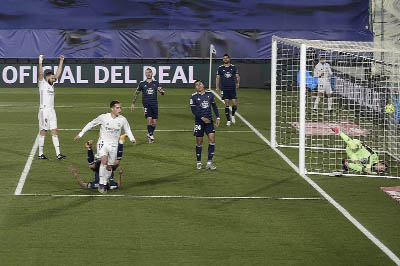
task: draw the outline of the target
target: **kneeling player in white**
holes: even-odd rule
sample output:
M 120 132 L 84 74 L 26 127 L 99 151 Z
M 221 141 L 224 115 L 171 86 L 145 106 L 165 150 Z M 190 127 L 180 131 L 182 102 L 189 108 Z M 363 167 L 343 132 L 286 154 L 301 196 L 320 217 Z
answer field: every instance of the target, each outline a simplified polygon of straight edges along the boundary
M 320 99 L 322 97 L 326 94 L 328 98 L 328 111 L 332 111 L 332 96 L 331 77 L 333 74 L 330 66 L 326 61 L 326 57 L 322 56 L 321 55 L 319 63 L 315 66 L 314 71 L 314 77 L 318 77 L 318 94 L 316 99 L 314 103 L 313 110 L 315 111 L 317 110 Z
M 43 59 L 43 55 L 39 55 L 39 75 L 38 82 L 40 98 L 40 106 L 38 116 L 40 133 L 39 140 L 39 150 L 38 159 L 48 159 L 43 153 L 43 148 L 46 134 L 48 130 L 51 130 L 53 144 L 55 148 L 57 159 L 61 160 L 66 158 L 66 156 L 61 154 L 60 151 L 57 126 L 57 120 L 56 113 L 54 107 L 54 83 L 60 76 L 62 72 L 62 68 L 64 59 L 64 56 L 60 55 L 60 60 L 56 75 L 51 72 L 46 72 L 45 78 L 42 65 Z
M 135 145 L 136 141 L 131 131 L 130 126 L 126 118 L 121 115 L 121 104 L 117 101 L 112 101 L 110 104 L 111 112 L 99 116 L 87 124 L 82 130 L 73 140 L 79 140 L 88 130 L 98 125 L 101 125 L 98 143 L 97 144 L 97 148 L 98 154 L 101 159 L 101 163 L 99 171 L 99 192 L 103 194 L 107 192 L 107 184 L 112 172 L 112 168 L 117 156 L 118 143 L 121 133 L 121 128 L 123 127 L 125 132 L 132 143 Z

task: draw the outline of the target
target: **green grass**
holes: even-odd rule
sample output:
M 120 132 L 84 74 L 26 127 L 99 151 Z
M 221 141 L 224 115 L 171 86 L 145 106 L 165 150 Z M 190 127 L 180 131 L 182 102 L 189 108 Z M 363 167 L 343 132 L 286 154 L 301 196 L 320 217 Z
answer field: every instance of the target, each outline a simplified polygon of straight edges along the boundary
M 392 261 L 325 200 L 269 200 L 145 198 L 14 196 L 14 191 L 37 134 L 37 89 L 14 89 L 0 90 L 0 142 L 1 169 L 0 206 L 0 265 L 394 265 Z M 57 88 L 56 93 L 56 105 L 61 107 L 56 108 L 59 129 L 80 129 L 93 118 L 108 111 L 107 105 L 111 100 L 118 99 L 138 141 L 136 148 L 126 142 L 121 166 L 125 170 L 122 189 L 108 194 L 133 195 L 231 196 L 322 197 L 252 132 L 231 133 L 226 131 L 249 131 L 248 127 L 240 121 L 233 127 L 226 127 L 222 108 L 220 111 L 223 124 L 217 129 L 215 163 L 218 167 L 215 172 L 195 170 L 194 138 L 191 132 L 156 132 L 156 143 L 149 145 L 146 140 L 146 126 L 141 105 L 131 114 L 128 109 L 133 90 L 124 89 L 107 89 Z M 380 191 L 379 187 L 400 185 L 400 181 L 377 178 L 329 178 L 325 176 L 312 176 L 314 180 L 396 254 L 400 254 L 400 244 L 398 237 L 400 215 L 399 204 Z M 22 193 L 74 195 L 98 195 L 97 191 L 83 191 L 68 171 L 70 163 L 77 167 L 85 181 L 90 181 L 94 176 L 87 166 L 84 140 L 97 138 L 98 130 L 89 131 L 81 141 L 74 142 L 73 138 L 80 130 L 61 130 L 59 134 L 62 152 L 69 157 L 64 161 L 56 161 L 50 136 L 46 137 L 45 152 L 52 160 L 33 162 Z M 160 97 L 160 115 L 157 130 L 192 130 L 193 118 L 188 104 L 192 89 L 169 89 L 167 95 Z M 269 90 L 243 89 L 238 92 L 240 113 L 269 139 Z M 205 140 L 203 151 L 203 162 L 206 157 L 207 144 Z M 288 155 L 296 158 L 296 151 L 288 150 Z

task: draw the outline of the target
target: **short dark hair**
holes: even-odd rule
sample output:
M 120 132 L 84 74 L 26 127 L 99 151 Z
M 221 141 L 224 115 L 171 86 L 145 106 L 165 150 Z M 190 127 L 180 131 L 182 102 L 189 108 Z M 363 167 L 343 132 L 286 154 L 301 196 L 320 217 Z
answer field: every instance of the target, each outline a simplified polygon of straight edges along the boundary
M 148 68 L 144 71 L 150 70 L 152 73 L 152 69 L 150 68 Z
M 110 104 L 110 108 L 113 108 L 116 104 L 120 104 L 120 102 L 115 100 L 116 101 L 112 101 Z
M 197 84 L 195 83 L 202 82 L 202 80 L 198 79 L 196 79 L 194 83 L 195 86 Z
M 45 77 L 50 76 L 48 75 L 53 75 L 55 74 L 51 71 L 46 71 L 45 73 Z
M 226 55 L 229 59 L 230 58 L 229 54 L 225 53 L 224 56 L 225 57 Z

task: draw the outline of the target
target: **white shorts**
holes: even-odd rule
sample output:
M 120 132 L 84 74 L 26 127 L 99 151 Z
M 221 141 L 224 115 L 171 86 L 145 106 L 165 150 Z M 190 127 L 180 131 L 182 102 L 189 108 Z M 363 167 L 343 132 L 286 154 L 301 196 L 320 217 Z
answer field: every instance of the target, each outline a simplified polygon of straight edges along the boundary
M 318 92 L 321 93 L 332 94 L 332 90 L 330 82 L 320 82 L 322 83 L 318 83 Z
M 39 109 L 38 117 L 39 123 L 39 129 L 42 130 L 50 130 L 57 129 L 57 119 L 55 109 L 51 108 L 42 108 L 44 109 Z
M 113 165 L 117 157 L 118 145 L 118 143 L 109 143 L 102 140 L 97 142 L 97 151 L 96 158 L 97 156 L 100 158 L 104 156 L 106 156 L 108 157 L 108 161 L 107 165 Z

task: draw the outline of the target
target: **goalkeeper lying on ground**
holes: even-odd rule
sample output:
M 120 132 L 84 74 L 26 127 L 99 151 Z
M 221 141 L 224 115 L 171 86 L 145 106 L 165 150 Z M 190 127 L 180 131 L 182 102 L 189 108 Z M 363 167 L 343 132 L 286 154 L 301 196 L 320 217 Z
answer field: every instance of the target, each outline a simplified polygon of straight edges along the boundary
M 332 128 L 332 132 L 333 131 L 343 139 L 346 143 L 346 152 L 349 159 L 343 159 L 342 163 L 345 171 L 353 170 L 359 172 L 371 174 L 375 174 L 381 172 L 386 172 L 387 168 L 386 164 L 380 162 L 377 154 L 369 147 L 364 143 L 356 139 L 352 139 L 342 132 L 337 128 Z

